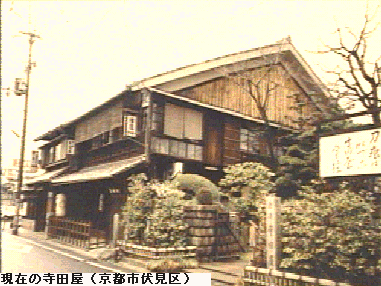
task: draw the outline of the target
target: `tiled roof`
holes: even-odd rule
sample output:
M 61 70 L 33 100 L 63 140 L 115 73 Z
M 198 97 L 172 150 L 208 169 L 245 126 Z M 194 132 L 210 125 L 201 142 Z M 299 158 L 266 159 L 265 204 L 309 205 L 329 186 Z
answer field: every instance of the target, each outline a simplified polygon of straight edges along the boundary
M 31 185 L 37 183 L 50 182 L 51 179 L 55 177 L 56 177 L 62 173 L 67 170 L 67 167 L 63 167 L 65 168 L 60 168 L 60 169 L 49 172 L 47 172 L 30 180 L 25 181 L 26 186 L 27 185 Z
M 64 175 L 60 177 L 56 178 L 51 181 L 54 184 L 68 184 L 73 183 L 84 182 L 94 180 L 104 179 L 111 178 L 112 176 L 132 168 L 145 161 L 145 155 L 135 157 L 121 160 L 115 162 L 111 162 L 89 167 L 84 168 L 76 172 L 69 174 Z
M 223 67 L 253 59 L 279 54 L 283 52 L 288 52 L 296 63 L 297 72 L 294 71 L 295 67 L 290 66 L 288 70 L 291 74 L 301 73 L 298 71 L 303 70 L 306 76 L 298 77 L 299 84 L 307 89 L 311 89 L 311 91 L 306 90 L 306 93 L 316 93 L 316 89 L 320 93 L 324 94 L 328 96 L 329 93 L 326 87 L 316 75 L 308 64 L 296 49 L 292 43 L 290 37 L 287 37 L 276 42 L 276 43 L 248 50 L 230 54 L 204 61 L 200 63 L 185 66 L 150 77 L 141 80 L 129 85 L 127 90 L 131 90 L 133 91 L 152 87 L 160 89 L 160 85 L 182 79 L 208 71 L 212 71 L 217 68 Z M 94 108 L 77 118 L 51 130 L 35 139 L 36 140 L 46 140 L 44 137 L 61 128 L 74 124 L 87 116 L 109 104 L 114 100 L 122 96 L 126 92 L 124 91 L 108 100 L 104 103 Z

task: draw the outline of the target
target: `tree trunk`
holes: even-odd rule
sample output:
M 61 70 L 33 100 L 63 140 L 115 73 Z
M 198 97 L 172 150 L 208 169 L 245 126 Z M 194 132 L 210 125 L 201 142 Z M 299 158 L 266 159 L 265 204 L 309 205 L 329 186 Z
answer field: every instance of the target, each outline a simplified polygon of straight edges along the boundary
M 380 112 L 377 112 L 372 114 L 373 123 L 375 127 L 381 127 Z
M 374 110 L 376 110 L 373 114 L 372 112 L 372 117 L 373 123 L 375 127 L 379 127 L 381 126 L 380 111 L 377 110 L 379 107 L 378 96 L 377 84 L 376 84 L 372 86 L 373 99 L 374 97 L 372 106 Z

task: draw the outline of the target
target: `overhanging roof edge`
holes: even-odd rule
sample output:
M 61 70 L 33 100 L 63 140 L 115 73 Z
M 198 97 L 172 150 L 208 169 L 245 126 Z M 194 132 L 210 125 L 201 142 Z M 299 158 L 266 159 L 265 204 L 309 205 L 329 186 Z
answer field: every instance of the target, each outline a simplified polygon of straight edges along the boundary
M 146 155 L 140 155 L 138 156 L 114 162 L 110 162 L 97 165 L 96 166 L 86 167 L 76 172 L 66 174 L 51 181 L 53 185 L 69 184 L 76 183 L 92 181 L 98 180 L 109 179 L 116 175 L 133 168 L 140 164 L 144 163 L 146 159 Z M 119 164 L 121 163 L 125 163 L 120 166 L 114 166 L 115 170 L 109 170 L 113 168 L 112 164 Z M 96 173 L 95 175 L 91 175 L 92 173 Z
M 112 97 L 103 103 L 94 107 L 83 114 L 77 117 L 50 130 L 41 135 L 34 139 L 34 141 L 44 140 L 46 139 L 42 139 L 47 136 L 51 133 L 57 130 L 62 129 L 66 127 L 70 127 L 71 125 L 75 124 L 90 115 L 92 114 L 90 113 L 96 112 L 111 103 L 111 102 L 120 98 L 128 92 L 128 90 L 125 90 Z
M 67 166 L 50 172 L 47 172 L 26 182 L 25 181 L 25 185 L 33 185 L 39 183 L 44 183 L 49 182 L 56 177 L 60 175 L 67 170 L 68 170 L 68 168 Z M 51 176 L 48 175 L 50 174 Z
M 131 86 L 132 90 L 141 90 L 142 88 L 153 87 L 168 82 L 189 76 L 209 70 L 237 63 L 248 60 L 280 53 L 292 49 L 290 38 L 285 38 L 272 44 L 259 47 L 226 55 L 207 60 L 199 63 L 187 65 L 176 69 L 152 76 L 133 83 Z

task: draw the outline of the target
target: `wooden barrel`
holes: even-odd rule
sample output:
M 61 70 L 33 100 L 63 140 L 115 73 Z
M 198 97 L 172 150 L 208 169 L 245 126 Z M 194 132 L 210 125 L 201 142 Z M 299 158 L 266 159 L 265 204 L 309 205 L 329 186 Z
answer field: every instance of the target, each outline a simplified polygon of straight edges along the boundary
M 184 218 L 189 227 L 190 244 L 197 247 L 196 254 L 197 259 L 202 260 L 209 259 L 216 260 L 220 260 L 220 258 L 228 258 L 237 257 L 237 254 L 240 250 L 239 243 L 230 225 L 229 214 L 220 210 L 220 206 L 210 205 L 201 205 L 197 206 L 188 206 L 184 207 Z

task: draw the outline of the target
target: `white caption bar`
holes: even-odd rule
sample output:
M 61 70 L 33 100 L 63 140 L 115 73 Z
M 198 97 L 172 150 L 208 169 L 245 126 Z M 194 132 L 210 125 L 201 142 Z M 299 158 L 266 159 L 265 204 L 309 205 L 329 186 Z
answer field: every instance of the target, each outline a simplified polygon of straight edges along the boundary
M 168 285 L 207 286 L 211 286 L 211 273 L 0 273 L 0 284 L 4 285 L 8 284 L 13 285 L 40 285 L 44 286 L 51 285 L 120 285 L 132 285 L 136 286 L 149 285 Z

